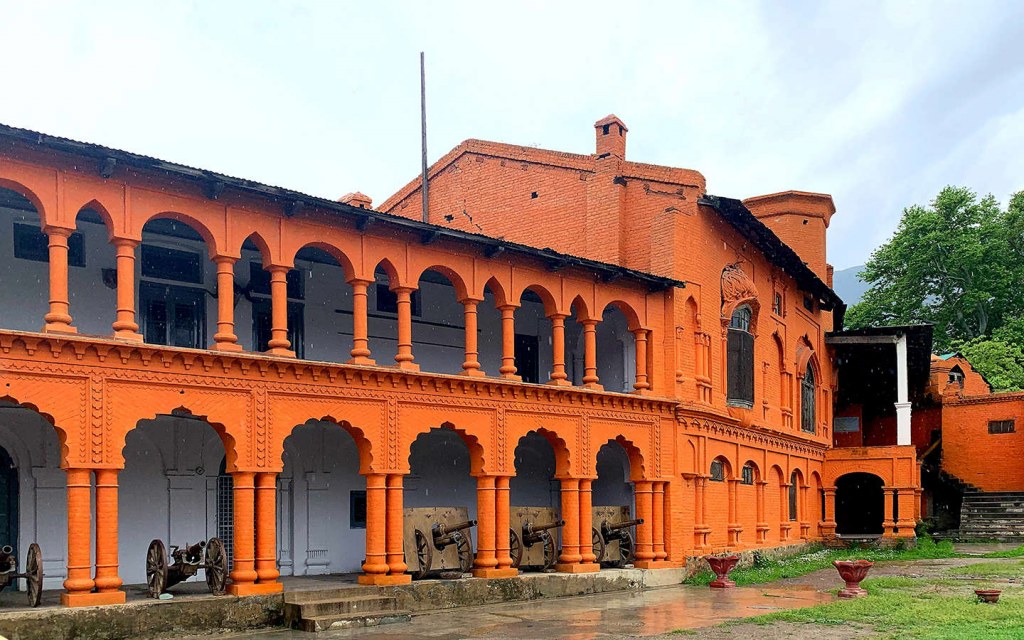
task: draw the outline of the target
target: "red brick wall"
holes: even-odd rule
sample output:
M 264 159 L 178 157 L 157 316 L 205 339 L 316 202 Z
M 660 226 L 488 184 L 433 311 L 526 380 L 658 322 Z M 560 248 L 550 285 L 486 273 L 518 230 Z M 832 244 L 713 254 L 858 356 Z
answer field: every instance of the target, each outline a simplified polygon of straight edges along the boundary
M 1024 491 L 1024 392 L 967 398 L 959 402 L 947 400 L 942 409 L 943 449 L 943 469 L 956 477 L 985 491 Z M 1017 432 L 1009 434 L 988 434 L 988 421 L 1015 419 Z

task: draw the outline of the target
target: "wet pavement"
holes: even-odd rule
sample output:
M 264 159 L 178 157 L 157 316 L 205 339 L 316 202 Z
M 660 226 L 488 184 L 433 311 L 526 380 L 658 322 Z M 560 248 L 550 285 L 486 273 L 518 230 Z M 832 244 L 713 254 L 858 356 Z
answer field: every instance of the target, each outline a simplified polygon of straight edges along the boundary
M 755 616 L 781 610 L 812 606 L 833 600 L 831 594 L 800 586 L 784 588 L 746 587 L 724 590 L 686 585 L 639 592 L 625 592 L 453 609 L 416 615 L 411 622 L 356 629 L 327 631 L 316 635 L 295 631 L 280 630 L 203 636 L 207 640 L 251 638 L 258 640 L 285 640 L 363 637 L 375 640 L 538 639 L 591 640 L 611 640 L 620 638 L 655 637 L 681 629 L 705 627 L 730 620 Z

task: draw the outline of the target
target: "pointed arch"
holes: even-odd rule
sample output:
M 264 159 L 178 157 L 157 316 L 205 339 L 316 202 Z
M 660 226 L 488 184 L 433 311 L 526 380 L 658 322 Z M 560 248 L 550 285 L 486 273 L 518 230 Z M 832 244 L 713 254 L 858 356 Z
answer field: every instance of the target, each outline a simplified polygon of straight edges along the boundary
M 186 225 L 202 237 L 207 247 L 209 257 L 219 256 L 224 249 L 217 240 L 215 236 L 206 224 L 197 218 L 181 212 L 172 210 L 156 211 L 144 219 L 138 221 L 138 228 L 145 232 L 145 227 L 148 223 L 160 219 L 168 219 L 176 221 Z
M 330 414 L 326 414 L 318 418 L 312 417 L 304 422 L 296 424 L 284 435 L 278 455 L 283 466 L 288 447 L 286 443 L 289 437 L 300 427 L 313 422 L 329 423 L 339 428 L 351 437 L 357 448 L 359 456 L 359 473 L 365 475 L 375 472 L 373 468 L 373 451 L 371 443 L 361 428 L 346 420 L 337 418 Z
M 259 231 L 252 231 L 243 241 L 242 246 L 248 241 L 252 241 L 261 255 L 262 265 L 265 270 L 272 265 L 293 267 L 294 263 L 294 259 L 288 264 L 279 264 L 269 244 Z
M 602 319 L 610 307 L 615 309 L 622 313 L 627 322 L 627 328 L 630 332 L 643 328 L 640 321 L 640 317 L 636 310 L 629 304 L 621 300 L 612 300 L 605 305 L 602 310 Z
M 462 301 L 469 297 L 469 290 L 464 279 L 458 272 L 451 268 L 440 264 L 434 264 L 424 267 L 418 274 L 411 275 L 410 282 L 414 281 L 418 284 L 420 280 L 427 271 L 433 271 L 444 276 L 448 280 L 455 290 L 456 301 Z
M 555 297 L 548 288 L 535 282 L 519 288 L 518 293 L 513 296 L 511 304 L 520 304 L 523 295 L 526 291 L 530 291 L 537 295 L 541 300 L 544 308 L 544 312 L 547 317 L 559 312 L 559 304 Z
M 488 289 L 490 290 L 494 298 L 495 306 L 500 307 L 509 304 L 509 299 L 507 291 L 505 287 L 496 276 L 492 276 L 485 283 L 480 295 L 483 296 Z
M 371 274 L 375 274 L 378 269 L 384 270 L 388 278 L 388 284 L 389 288 L 394 289 L 402 287 L 408 287 L 411 285 L 404 281 L 399 271 L 394 264 L 389 258 L 382 258 L 372 269 Z

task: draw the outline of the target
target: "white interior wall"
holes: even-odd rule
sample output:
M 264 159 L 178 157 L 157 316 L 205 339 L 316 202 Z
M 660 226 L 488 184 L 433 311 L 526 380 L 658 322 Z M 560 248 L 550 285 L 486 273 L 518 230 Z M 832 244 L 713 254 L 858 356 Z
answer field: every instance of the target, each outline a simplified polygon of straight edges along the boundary
M 439 428 L 419 436 L 411 446 L 410 461 L 410 474 L 404 481 L 404 507 L 467 507 L 469 519 L 476 519 L 476 479 L 470 475 L 471 465 L 468 447 L 457 433 L 447 428 Z M 476 526 L 472 529 L 475 551 Z
M 598 453 L 596 466 L 598 478 L 592 483 L 592 504 L 596 506 L 619 506 L 628 505 L 632 508 L 634 504 L 632 484 L 629 480 L 630 474 L 630 466 L 627 454 L 620 444 L 614 442 L 610 442 L 602 446 Z
M 534 432 L 530 432 L 520 440 L 515 450 L 515 468 L 516 474 L 510 481 L 510 503 L 515 506 L 552 507 L 560 512 L 560 482 L 554 479 L 555 469 L 555 456 L 552 446 L 544 437 Z

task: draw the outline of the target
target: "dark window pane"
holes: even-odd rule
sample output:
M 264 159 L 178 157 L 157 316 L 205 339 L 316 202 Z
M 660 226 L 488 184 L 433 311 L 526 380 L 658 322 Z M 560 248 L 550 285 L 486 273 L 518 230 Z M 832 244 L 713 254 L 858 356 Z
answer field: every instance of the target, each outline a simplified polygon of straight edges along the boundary
M 728 333 L 727 352 L 727 400 L 730 405 L 752 408 L 754 397 L 754 379 L 753 336 L 745 331 L 731 328 Z
M 1015 420 L 1011 419 L 1007 420 L 991 421 L 988 424 L 988 432 L 991 434 L 1006 434 L 1015 432 Z
M 745 485 L 754 485 L 754 468 L 748 465 L 743 467 L 742 470 L 741 483 Z
M 15 258 L 41 262 L 49 262 L 48 236 L 37 227 L 29 224 L 15 223 L 13 227 L 14 235 L 14 252 Z M 85 267 L 85 259 L 84 236 L 80 233 L 74 231 L 68 239 L 68 261 L 70 267 Z
M 802 430 L 809 433 L 816 433 L 816 388 L 813 370 L 809 365 L 801 384 L 801 420 Z
M 355 529 L 366 529 L 366 491 L 350 491 L 350 528 Z
M 519 334 L 515 334 L 515 364 L 517 368 L 517 374 L 522 377 L 523 382 L 534 383 L 539 383 L 539 340 L 537 336 Z
M 722 462 L 718 460 L 713 460 L 710 466 L 710 481 L 723 482 L 725 481 L 724 473 L 724 466 Z
M 145 277 L 201 284 L 203 283 L 203 262 L 199 253 L 143 244 L 141 249 L 142 271 L 142 276 Z
M 272 336 L 272 304 L 269 298 L 254 298 L 252 305 L 253 329 L 253 343 L 256 351 L 265 351 L 269 348 L 268 343 Z M 304 305 L 300 303 L 288 302 L 288 339 L 291 343 L 291 348 L 299 359 L 304 357 Z
M 166 303 L 162 300 L 149 300 L 143 303 L 144 312 L 143 319 L 143 323 L 145 334 L 145 342 L 153 344 L 167 344 L 167 314 Z
M 205 348 L 205 292 L 201 289 L 144 282 L 140 286 L 140 307 L 143 311 L 141 322 L 146 342 L 158 344 L 191 348 Z
M 798 519 L 797 506 L 798 477 L 795 473 L 791 476 L 791 480 L 788 494 L 789 508 L 789 520 L 794 521 Z

